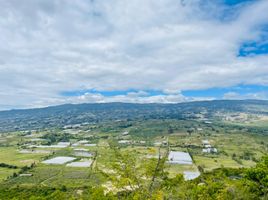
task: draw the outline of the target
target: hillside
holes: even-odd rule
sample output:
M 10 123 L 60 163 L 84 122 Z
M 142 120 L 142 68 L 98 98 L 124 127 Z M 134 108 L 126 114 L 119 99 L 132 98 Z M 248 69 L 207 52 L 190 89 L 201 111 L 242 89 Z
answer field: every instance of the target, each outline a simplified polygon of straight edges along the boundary
M 233 113 L 237 112 L 244 113 L 268 115 L 268 101 L 252 100 L 219 100 L 215 101 L 210 101 L 190 102 L 174 104 L 141 104 L 119 103 L 87 104 L 69 104 L 44 108 L 20 110 L 0 111 L 0 132 L 9 131 L 20 130 L 39 129 L 53 127 L 60 127 L 71 124 L 92 123 L 114 120 L 134 120 L 141 119 L 139 120 L 154 119 L 189 119 L 200 118 L 200 114 L 205 119 L 209 119 L 220 113 Z

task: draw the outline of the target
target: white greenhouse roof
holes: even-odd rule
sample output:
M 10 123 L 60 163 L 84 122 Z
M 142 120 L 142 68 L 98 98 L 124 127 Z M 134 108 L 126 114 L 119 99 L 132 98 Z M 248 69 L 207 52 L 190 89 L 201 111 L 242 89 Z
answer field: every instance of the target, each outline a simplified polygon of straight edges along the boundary
M 59 156 L 61 157 L 55 157 L 51 159 L 44 161 L 41 163 L 48 164 L 64 164 L 71 161 L 75 160 L 77 158 L 71 157 L 63 157 Z
M 179 152 L 171 151 L 169 154 L 168 160 L 169 160 L 168 162 L 172 164 L 192 164 L 192 159 L 189 153 L 183 152 Z
M 92 160 L 87 160 L 89 161 L 85 161 L 73 162 L 66 165 L 68 167 L 90 167 L 92 163 Z

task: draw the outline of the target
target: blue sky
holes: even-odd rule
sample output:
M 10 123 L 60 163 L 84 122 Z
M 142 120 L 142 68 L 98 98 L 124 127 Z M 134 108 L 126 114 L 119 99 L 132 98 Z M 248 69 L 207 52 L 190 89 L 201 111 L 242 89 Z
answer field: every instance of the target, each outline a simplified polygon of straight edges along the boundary
M 144 103 L 175 103 L 189 101 L 220 99 L 268 99 L 268 13 L 268 0 L 130 0 L 126 1 L 118 0 L 101 1 L 81 0 L 72 1 L 64 0 L 45 1 L 41 0 L 11 0 L 9 1 L 0 1 L 0 19 L 6 19 L 0 21 L 0 76 L 0 110 L 16 108 L 26 108 L 39 107 L 69 103 L 121 102 Z
M 62 95 L 64 96 L 71 97 L 76 96 L 80 96 L 86 93 L 99 94 L 109 97 L 113 96 L 122 95 L 127 95 L 129 93 L 136 93 L 140 91 L 133 89 L 128 89 L 130 90 L 126 90 L 116 91 L 118 90 L 112 91 L 105 91 L 89 90 L 73 91 L 63 92 Z M 149 90 L 147 91 L 143 91 L 149 94 L 148 95 L 152 96 L 163 95 L 164 95 L 164 93 L 160 91 Z
M 217 99 L 223 99 L 225 94 L 232 93 L 236 93 L 236 94 L 241 96 L 242 97 L 248 94 L 256 94 L 262 92 L 268 92 L 268 86 L 252 85 L 240 85 L 236 86 L 221 88 L 213 88 L 202 90 L 196 90 L 182 91 L 183 95 L 190 97 L 214 97 Z
M 265 24 L 261 26 L 260 25 L 259 29 L 261 33 L 260 34 L 258 38 L 247 41 L 241 44 L 239 51 L 238 56 L 243 56 L 245 57 L 250 56 L 267 55 L 268 53 L 268 24 Z
M 204 99 L 208 98 L 214 99 L 212 98 L 219 99 L 224 99 L 226 94 L 236 94 L 236 96 L 235 97 L 239 99 L 239 97 L 242 99 L 246 98 L 247 99 L 253 99 L 257 97 L 252 96 L 255 94 L 264 93 L 268 93 L 268 86 L 254 85 L 238 85 L 236 86 L 220 88 L 212 88 L 201 90 L 189 90 L 181 91 L 181 94 L 186 97 L 193 98 L 197 97 L 198 98 L 204 98 Z M 89 94 L 100 94 L 106 97 L 120 96 L 121 95 L 123 96 L 132 93 L 136 93 L 140 92 L 138 90 L 130 89 L 131 90 L 117 91 L 107 91 L 87 90 L 75 91 L 63 92 L 62 95 L 68 97 L 75 97 L 83 95 L 88 93 Z M 162 91 L 146 90 L 148 91 L 143 91 L 145 94 L 145 96 L 152 96 L 167 95 Z M 253 95 L 251 96 L 247 96 L 249 95 Z
M 257 0 L 223 0 L 223 4 L 224 3 L 227 5 L 233 6 L 238 4 L 245 3 L 249 3 L 255 1 L 259 1 Z

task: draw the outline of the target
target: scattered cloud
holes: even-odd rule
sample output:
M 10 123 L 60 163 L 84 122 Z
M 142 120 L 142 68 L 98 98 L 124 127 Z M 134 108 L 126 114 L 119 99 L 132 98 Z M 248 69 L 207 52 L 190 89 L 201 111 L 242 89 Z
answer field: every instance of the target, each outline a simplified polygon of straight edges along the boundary
M 262 92 L 252 93 L 240 94 L 236 92 L 229 92 L 225 94 L 224 94 L 223 98 L 226 99 L 231 100 L 252 99 L 263 100 L 267 100 L 268 98 L 268 92 Z

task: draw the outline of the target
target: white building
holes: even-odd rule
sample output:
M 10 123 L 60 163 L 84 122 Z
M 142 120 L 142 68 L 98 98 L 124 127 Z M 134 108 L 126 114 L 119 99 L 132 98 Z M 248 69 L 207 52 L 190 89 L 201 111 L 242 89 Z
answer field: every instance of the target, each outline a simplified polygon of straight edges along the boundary
M 162 144 L 162 142 L 156 142 L 155 141 L 154 146 L 161 146 Z
M 122 137 L 123 136 L 129 135 L 129 133 L 130 132 L 126 131 L 122 133 Z
M 121 140 L 117 142 L 120 144 L 130 144 L 132 142 L 129 140 Z
M 205 149 L 202 149 L 202 152 L 205 153 L 211 153 L 211 149 L 209 148 Z
M 201 150 L 203 151 L 201 152 L 206 153 L 216 153 L 219 151 L 215 148 L 206 148 Z

